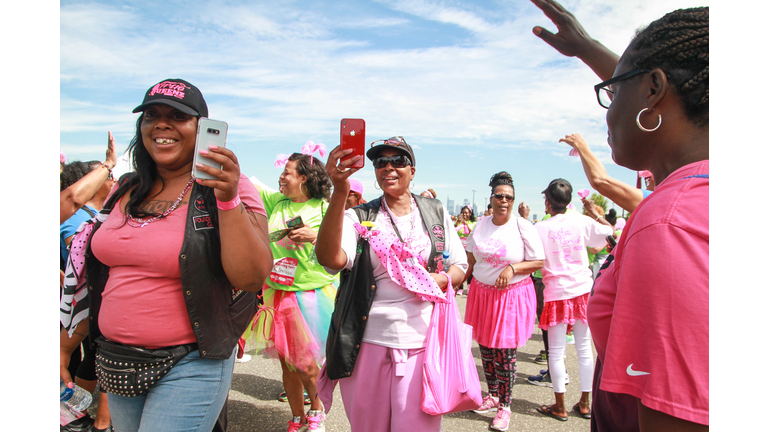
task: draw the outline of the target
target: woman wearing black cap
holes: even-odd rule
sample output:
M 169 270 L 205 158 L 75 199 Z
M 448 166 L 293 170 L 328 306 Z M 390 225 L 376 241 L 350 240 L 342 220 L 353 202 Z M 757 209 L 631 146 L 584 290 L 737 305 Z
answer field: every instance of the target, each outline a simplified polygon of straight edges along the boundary
M 198 119 L 209 114 L 201 92 L 186 80 L 168 79 L 148 89 L 142 104 L 133 111 L 141 112 L 130 148 L 136 172 L 123 176 L 104 208 L 86 249 L 86 263 L 90 319 L 78 324 L 71 339 L 61 333 L 61 376 L 65 383 L 72 382 L 66 369 L 72 348 L 90 332 L 90 343 L 98 343 L 97 368 L 101 388 L 108 393 L 113 425 L 121 431 L 154 430 L 211 430 L 225 402 L 231 382 L 237 341 L 256 310 L 256 295 L 272 266 L 263 203 L 250 181 L 240 171 L 237 158 L 231 150 L 212 146 L 199 153 L 223 165 L 220 170 L 204 166 L 196 167 L 216 178 L 212 180 L 194 179 L 192 172 Z M 153 373 L 164 369 L 165 375 Z
M 338 379 L 345 408 L 353 431 L 415 430 L 424 431 L 440 431 L 441 416 L 431 416 L 421 411 L 422 377 L 426 335 L 435 299 L 444 297 L 444 291 L 462 281 L 468 265 L 464 250 L 440 201 L 411 193 L 408 189 L 416 171 L 413 150 L 401 136 L 374 142 L 366 154 L 373 164 L 377 182 L 383 193 L 382 197 L 346 211 L 344 205 L 350 189 L 349 177 L 358 169 L 347 169 L 362 156 L 338 162 L 351 151 L 335 148 L 330 154 L 326 168 L 335 186 L 328 210 L 319 231 L 317 258 L 331 272 L 344 271 L 328 338 L 326 365 L 319 384 Z M 441 265 L 443 250 L 450 252 L 447 272 Z M 325 386 L 320 395 L 325 402 L 329 393 Z

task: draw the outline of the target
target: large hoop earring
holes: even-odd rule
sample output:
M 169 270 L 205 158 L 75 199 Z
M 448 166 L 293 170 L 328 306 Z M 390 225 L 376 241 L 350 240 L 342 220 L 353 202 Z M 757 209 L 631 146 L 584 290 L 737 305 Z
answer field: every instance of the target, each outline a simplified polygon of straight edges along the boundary
M 652 129 L 648 129 L 644 127 L 643 126 L 640 121 L 640 117 L 642 113 L 648 110 L 648 108 L 643 108 L 638 114 L 636 118 L 636 123 L 640 130 L 644 131 L 645 132 L 652 132 L 658 130 L 662 123 L 662 118 L 660 114 L 658 116 L 658 123 L 656 127 Z
M 378 181 L 375 180 L 374 183 L 374 188 L 377 190 L 381 190 L 381 188 L 379 186 Z
M 310 197 L 311 199 L 311 195 L 309 193 L 307 186 L 306 187 L 305 183 L 301 183 L 300 186 L 300 192 L 303 193 L 305 192 L 301 192 L 301 186 L 304 186 L 304 188 L 306 191 L 306 196 Z

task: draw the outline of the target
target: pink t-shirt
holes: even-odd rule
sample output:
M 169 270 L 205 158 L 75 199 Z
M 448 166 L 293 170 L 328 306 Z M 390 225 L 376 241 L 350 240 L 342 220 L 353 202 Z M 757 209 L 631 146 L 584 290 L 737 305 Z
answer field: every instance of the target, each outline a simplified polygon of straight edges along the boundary
M 121 198 L 105 222 L 93 236 L 92 245 L 93 255 L 110 268 L 108 280 L 102 295 L 102 303 L 99 313 L 99 326 L 102 333 L 107 339 L 121 343 L 149 348 L 155 348 L 196 342 L 182 292 L 179 255 L 183 241 L 188 205 L 181 205 L 166 217 L 139 228 L 124 224 L 125 216 L 120 209 Z M 266 216 L 261 198 L 253 185 L 244 174 L 240 174 L 239 193 L 242 202 L 250 206 L 252 211 Z M 187 200 L 193 199 L 188 193 Z
M 484 284 L 494 285 L 502 271 L 510 264 L 517 264 L 524 261 L 541 260 L 545 259 L 543 246 L 533 225 L 526 220 L 514 216 L 503 226 L 496 226 L 493 222 L 493 217 L 485 217 L 479 220 L 467 240 L 466 251 L 473 254 L 476 260 L 473 272 L 474 277 Z M 509 284 L 516 283 L 530 276 L 526 274 L 517 274 L 510 279 Z
M 605 237 L 613 233 L 613 228 L 607 225 L 603 225 L 584 215 L 576 213 L 565 213 L 556 215 L 534 225 L 544 246 L 545 256 L 545 265 L 542 270 L 543 282 L 545 286 L 544 295 L 545 302 L 549 302 L 574 298 L 589 292 L 593 284 L 592 273 L 589 263 L 587 247 L 603 247 L 606 242 Z
M 598 386 L 603 391 L 627 394 L 640 399 L 644 406 L 676 417 L 702 424 L 709 423 L 709 160 L 684 166 L 671 174 L 635 210 L 622 233 L 618 246 L 608 258 L 609 267 L 598 274 L 593 293 L 588 305 L 588 319 L 598 355 L 602 362 L 602 380 Z M 596 406 L 594 415 L 610 417 L 619 413 Z

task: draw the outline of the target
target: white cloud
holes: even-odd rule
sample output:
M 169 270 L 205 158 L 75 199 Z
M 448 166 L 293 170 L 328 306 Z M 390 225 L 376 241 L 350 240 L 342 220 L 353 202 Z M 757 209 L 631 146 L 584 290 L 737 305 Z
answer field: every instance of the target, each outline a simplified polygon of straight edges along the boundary
M 465 158 L 486 163 L 482 167 L 519 160 L 520 152 L 541 151 L 552 155 L 579 174 L 576 158 L 567 158 L 568 146 L 556 141 L 567 133 L 579 132 L 590 142 L 601 159 L 614 168 L 605 141 L 604 109 L 597 105 L 592 86 L 599 80 L 579 59 L 565 58 L 530 32 L 536 24 L 555 31 L 554 25 L 528 0 L 500 2 L 435 2 L 406 0 L 374 4 L 359 2 L 354 10 L 332 2 L 297 2 L 201 3 L 169 13 L 168 8 L 148 3 L 126 8 L 110 4 L 61 4 L 61 115 L 62 145 L 77 145 L 72 134 L 113 130 L 121 142 L 130 141 L 136 116 L 130 112 L 149 85 L 169 77 L 185 78 L 203 89 L 212 117 L 230 123 L 229 145 L 236 148 L 248 171 L 272 174 L 273 153 L 283 153 L 311 139 L 333 147 L 338 136 L 338 121 L 347 116 L 367 119 L 369 141 L 400 134 L 420 147 L 419 154 L 447 153 L 446 148 L 468 148 L 479 157 Z M 608 47 L 620 54 L 637 28 L 672 10 L 666 1 L 583 0 L 561 2 L 577 15 L 586 29 Z M 436 180 L 446 170 L 420 163 L 419 174 Z M 372 185 L 373 173 L 362 171 L 355 175 L 365 178 Z M 689 0 L 675 0 L 675 7 L 696 5 Z M 435 44 L 424 34 L 443 37 Z M 486 184 L 484 171 L 475 189 Z

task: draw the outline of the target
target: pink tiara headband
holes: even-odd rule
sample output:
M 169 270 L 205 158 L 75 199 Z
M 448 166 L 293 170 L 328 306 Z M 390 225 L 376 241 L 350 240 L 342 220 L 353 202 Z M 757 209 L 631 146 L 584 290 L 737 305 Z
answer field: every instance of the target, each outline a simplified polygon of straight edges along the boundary
M 302 147 L 301 152 L 302 154 L 310 156 L 310 165 L 312 165 L 314 158 L 312 154 L 319 151 L 320 156 L 325 158 L 326 152 L 326 146 L 321 143 L 316 143 L 313 141 L 309 141 Z M 278 154 L 274 165 L 277 169 L 286 165 L 291 155 L 282 154 Z

